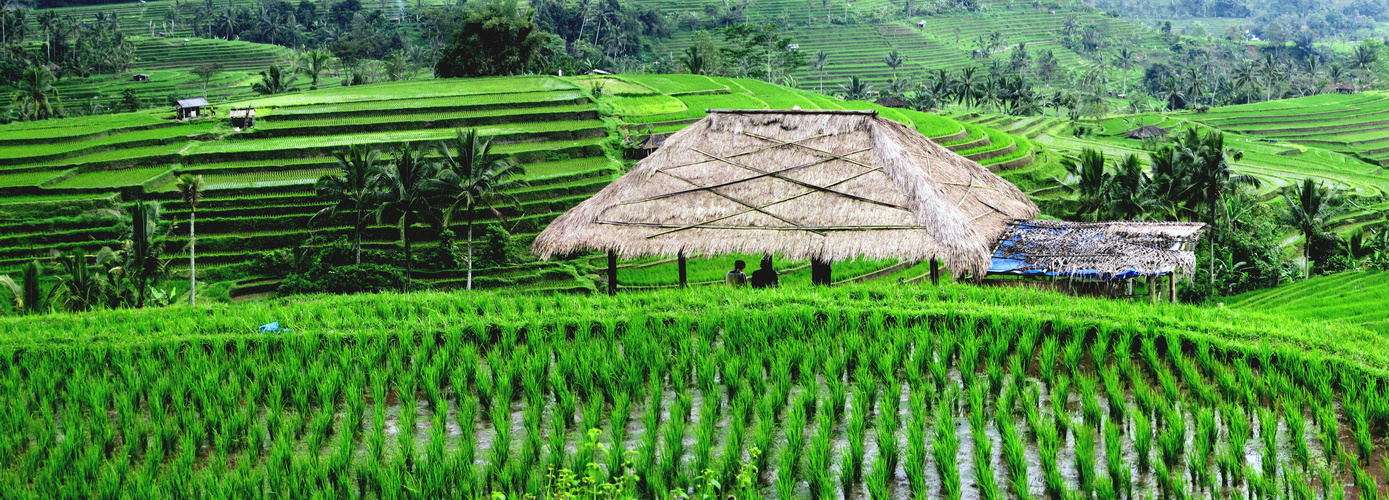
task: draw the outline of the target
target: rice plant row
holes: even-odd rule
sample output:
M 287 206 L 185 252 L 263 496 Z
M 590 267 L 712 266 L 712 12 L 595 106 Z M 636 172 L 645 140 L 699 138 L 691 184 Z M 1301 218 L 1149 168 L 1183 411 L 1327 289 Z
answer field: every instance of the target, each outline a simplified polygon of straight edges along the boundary
M 1277 355 L 1271 350 L 1224 351 L 1201 340 L 1103 327 L 1075 327 L 1006 318 L 926 318 L 867 309 L 831 316 L 808 308 L 760 316 L 689 315 L 614 321 L 601 310 L 532 316 L 519 326 L 476 323 L 390 333 L 150 340 L 123 344 L 59 345 L 11 349 L 0 361 L 0 486 L 12 497 L 148 498 L 201 497 L 480 498 L 496 494 L 562 498 L 774 497 L 779 498 L 1170 498 L 1217 497 L 1341 498 L 1347 490 L 1374 499 L 1382 482 L 1384 426 L 1389 416 L 1384 380 L 1335 371 L 1329 363 Z

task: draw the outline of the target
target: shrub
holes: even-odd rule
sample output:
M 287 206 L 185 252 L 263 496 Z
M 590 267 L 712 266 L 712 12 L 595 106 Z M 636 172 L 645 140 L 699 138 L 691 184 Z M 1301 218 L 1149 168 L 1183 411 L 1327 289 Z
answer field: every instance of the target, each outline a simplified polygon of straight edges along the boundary
M 395 270 L 387 267 L 368 264 L 364 264 L 359 268 L 352 266 L 341 266 L 330 268 L 324 271 L 290 275 L 283 281 L 277 291 L 282 295 L 318 293 L 345 294 L 368 292 L 374 293 L 401 289 L 404 281 L 402 276 Z

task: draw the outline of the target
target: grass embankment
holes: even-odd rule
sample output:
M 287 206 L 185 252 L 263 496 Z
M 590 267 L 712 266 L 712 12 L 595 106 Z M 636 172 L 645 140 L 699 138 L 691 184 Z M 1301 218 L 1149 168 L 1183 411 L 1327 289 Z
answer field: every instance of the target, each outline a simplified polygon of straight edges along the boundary
M 1275 310 L 1286 315 L 1323 320 L 1339 320 L 1351 324 L 1356 324 L 1383 334 L 1389 334 L 1389 317 L 1385 309 L 1389 296 L 1389 272 L 1377 271 L 1340 273 L 1273 288 L 1251 292 L 1227 299 L 1226 304 L 1233 309 L 1249 311 L 1258 310 Z
M 1332 490 L 1376 488 L 1389 402 L 1381 395 L 1389 362 L 1381 335 L 1353 326 L 1187 306 L 1135 305 L 1022 290 L 968 287 L 853 286 L 762 291 L 694 290 L 591 296 L 438 293 L 304 298 L 250 304 L 0 319 L 0 391 L 8 403 L 0 414 L 0 481 L 11 498 L 38 498 L 71 493 L 89 498 L 221 496 L 361 497 L 517 496 L 557 488 L 553 473 L 564 467 L 599 482 L 618 481 L 632 498 L 661 497 L 672 491 L 753 497 L 961 497 L 966 491 L 984 498 L 1179 495 L 1269 495 L 1287 486 L 1310 498 Z M 257 325 L 277 320 L 293 333 L 255 334 Z

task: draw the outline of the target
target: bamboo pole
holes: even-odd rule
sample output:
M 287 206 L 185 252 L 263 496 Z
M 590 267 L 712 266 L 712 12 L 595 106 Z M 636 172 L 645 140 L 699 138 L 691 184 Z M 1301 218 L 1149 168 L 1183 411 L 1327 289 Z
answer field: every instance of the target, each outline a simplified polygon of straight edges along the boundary
M 687 259 L 682 250 L 678 255 L 678 271 L 679 283 L 681 288 L 688 288 L 687 273 Z
M 1155 305 L 1158 300 L 1158 289 L 1157 285 L 1156 278 L 1152 276 L 1149 276 L 1145 279 L 1147 280 L 1148 290 L 1150 298 L 1150 304 Z
M 608 267 L 607 271 L 608 283 L 608 295 L 615 295 L 617 290 L 617 256 L 614 250 L 609 250 L 607 254 Z
M 1176 273 L 1174 269 L 1174 272 L 1169 275 L 1169 290 L 1170 302 L 1174 304 L 1177 303 L 1176 290 Z
M 831 264 L 817 259 L 812 259 L 812 284 L 828 286 L 832 283 L 832 271 Z
M 939 286 L 939 260 L 933 257 L 930 262 L 930 276 L 933 286 Z

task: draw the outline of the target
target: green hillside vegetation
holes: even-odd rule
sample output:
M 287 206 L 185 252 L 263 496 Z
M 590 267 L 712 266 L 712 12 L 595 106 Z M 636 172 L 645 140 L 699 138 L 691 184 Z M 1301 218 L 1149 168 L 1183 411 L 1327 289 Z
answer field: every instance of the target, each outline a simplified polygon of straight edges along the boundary
M 611 498 L 650 498 L 677 493 L 792 498 L 809 495 L 959 497 L 966 491 L 1029 498 L 1090 494 L 1226 491 L 1239 495 L 1285 484 L 1312 497 L 1347 487 L 1376 488 L 1389 403 L 1382 395 L 1389 360 L 1378 347 L 1383 337 L 1355 327 L 1187 306 L 1145 306 L 1019 290 L 953 286 L 927 289 L 889 285 L 767 291 L 676 291 L 585 297 L 439 293 L 334 297 L 161 311 L 127 310 L 0 320 L 4 393 L 10 402 L 0 421 L 10 439 L 0 440 L 1 477 L 11 498 L 44 498 L 68 488 L 96 498 L 222 495 L 381 498 L 402 487 L 423 496 L 558 495 L 611 484 Z M 255 333 L 258 323 L 273 321 L 293 332 Z
M 1365 271 L 1341 273 L 1269 289 L 1251 292 L 1227 299 L 1226 304 L 1229 308 L 1245 311 L 1252 311 L 1276 309 L 1297 317 L 1331 321 L 1341 321 L 1362 326 L 1381 333 L 1389 333 L 1389 319 L 1384 312 L 1385 298 L 1389 292 L 1389 271 Z
M 496 141 L 494 152 L 518 159 L 526 169 L 527 187 L 512 192 L 520 206 L 502 208 L 516 247 L 522 246 L 551 219 L 603 187 L 619 173 L 626 144 L 634 145 L 650 133 L 671 133 L 704 116 L 709 108 L 873 109 L 1005 174 L 1047 156 L 1024 138 L 922 112 L 885 108 L 871 103 L 847 101 L 752 80 L 686 75 L 628 75 L 598 78 L 524 77 L 458 80 L 426 80 L 332 88 L 218 104 L 219 110 L 255 106 L 258 118 L 256 128 L 236 132 L 221 118 L 175 122 L 168 113 L 154 111 L 0 125 L 0 193 L 31 198 L 27 206 L 38 207 L 53 197 L 85 196 L 106 200 L 115 192 L 124 205 L 137 200 L 162 200 L 166 217 L 178 226 L 164 242 L 172 274 L 186 273 L 187 206 L 179 201 L 174 184 L 180 174 L 202 175 L 206 192 L 197 221 L 199 270 L 209 285 L 231 279 L 235 295 L 272 291 L 283 268 L 247 263 L 280 249 L 328 245 L 347 233 L 347 219 L 339 217 L 310 228 L 308 218 L 327 204 L 313 195 L 314 182 L 337 169 L 330 152 L 352 143 L 389 150 L 405 140 L 427 143 L 452 137 L 456 128 L 473 127 Z M 57 219 L 36 225 L 30 219 L 49 220 L 37 209 L 17 211 L 24 228 L 0 243 L 0 272 L 16 275 L 23 264 L 56 250 L 119 248 L 120 227 L 111 216 Z M 534 263 L 519 254 L 495 268 L 481 271 L 480 286 L 521 286 L 564 290 L 592 288 L 590 264 Z M 912 263 L 862 262 L 838 267 L 836 280 L 871 278 L 914 279 Z M 371 227 L 365 237 L 368 249 L 394 250 L 399 237 L 389 225 Z M 676 274 L 663 266 L 643 270 L 645 277 L 629 282 L 636 287 L 675 285 Z M 422 283 L 443 287 L 461 286 L 460 271 L 444 268 L 421 275 Z M 417 226 L 423 248 L 433 248 L 438 240 Z M 727 267 L 729 260 L 695 262 L 711 269 Z M 792 283 L 810 274 L 804 269 L 787 275 Z M 623 279 L 642 265 L 623 263 Z M 487 213 L 483 223 L 500 223 Z M 454 234 L 465 231 L 456 220 Z

